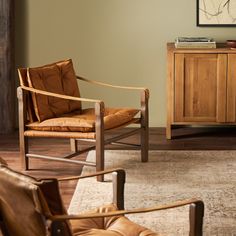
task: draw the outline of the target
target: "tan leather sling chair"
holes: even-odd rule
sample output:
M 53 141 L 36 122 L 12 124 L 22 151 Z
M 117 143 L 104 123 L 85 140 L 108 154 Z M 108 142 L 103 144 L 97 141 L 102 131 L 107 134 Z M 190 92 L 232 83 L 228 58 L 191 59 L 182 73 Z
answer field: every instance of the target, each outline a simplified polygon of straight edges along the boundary
M 0 157 L 0 225 L 4 236 L 91 236 L 160 236 L 160 234 L 154 232 L 129 220 L 125 215 L 149 212 L 153 211 L 164 210 L 176 207 L 180 207 L 186 205 L 190 205 L 190 227 L 189 236 L 201 236 L 204 210 L 204 205 L 202 201 L 198 199 L 190 199 L 160 206 L 156 206 L 152 208 L 146 208 L 130 210 L 123 210 L 124 206 L 124 194 L 125 172 L 121 169 L 115 169 L 85 176 L 77 176 L 68 178 L 56 179 L 43 179 L 39 180 L 15 171 L 9 168 L 4 161 Z M 74 180 L 96 176 L 100 174 L 105 174 L 113 172 L 113 201 L 110 205 L 102 206 L 96 209 L 76 215 L 68 215 L 64 207 L 59 190 L 59 182 L 62 181 Z
M 96 171 L 100 171 L 104 170 L 104 149 L 106 144 L 124 144 L 120 140 L 139 132 L 140 134 L 140 145 L 134 144 L 132 146 L 139 146 L 141 150 L 141 162 L 148 162 L 148 155 L 149 143 L 148 138 L 149 134 L 148 115 L 148 105 L 149 93 L 148 89 L 135 87 L 130 87 L 116 86 L 86 79 L 76 75 L 73 67 L 72 60 L 66 60 L 35 68 L 24 68 L 18 69 L 20 84 L 17 90 L 18 97 L 20 148 L 20 154 L 22 162 L 22 169 L 29 170 L 29 158 L 37 158 L 64 162 L 83 165 L 88 165 L 96 167 Z M 115 90 L 127 90 L 140 92 L 140 108 L 109 108 L 105 106 L 103 101 L 96 99 L 81 98 L 77 80 L 85 82 L 97 86 L 101 86 Z M 28 139 L 33 137 L 54 138 L 61 138 L 70 139 L 72 153 L 62 157 L 58 157 L 32 153 L 29 150 Z M 96 152 L 96 158 L 95 162 L 89 162 L 78 160 L 70 159 L 95 148 Z M 112 135 L 112 130 L 125 127 L 131 124 L 137 126 L 135 129 L 127 129 L 121 134 Z M 86 141 L 93 145 L 82 150 L 78 150 L 78 141 Z M 93 108 L 83 109 L 81 102 L 91 104 Z M 99 176 L 98 180 L 103 182 L 103 176 Z

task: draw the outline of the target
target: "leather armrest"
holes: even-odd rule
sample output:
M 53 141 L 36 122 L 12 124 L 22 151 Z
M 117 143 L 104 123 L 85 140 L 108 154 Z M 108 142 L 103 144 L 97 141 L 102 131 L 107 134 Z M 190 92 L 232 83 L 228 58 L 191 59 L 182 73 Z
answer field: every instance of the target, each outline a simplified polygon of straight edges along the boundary
M 17 88 L 22 88 L 20 89 L 25 90 L 27 91 L 37 93 L 42 95 L 55 97 L 69 100 L 79 101 L 88 102 L 96 103 L 100 103 L 103 101 L 99 100 L 84 98 L 76 97 L 65 95 L 49 92 L 37 89 L 24 86 L 21 86 Z
M 82 175 L 67 177 L 63 178 L 59 178 L 58 181 L 62 181 L 75 180 L 80 179 L 93 177 L 97 176 L 111 173 L 116 172 L 124 172 L 124 170 L 120 168 L 112 168 L 114 169 L 109 169 L 102 171 L 91 173 L 93 174 Z
M 204 204 L 202 200 L 198 199 L 189 199 L 185 200 L 179 201 L 173 203 L 157 206 L 150 208 L 143 208 L 131 210 L 120 210 L 111 212 L 101 213 L 96 213 L 73 215 L 56 215 L 49 218 L 54 222 L 67 220 L 86 219 L 93 218 L 110 217 L 128 214 L 132 214 L 149 212 L 163 210 L 179 207 L 186 205 L 190 205 L 190 228 L 189 235 L 194 236 L 202 236 L 203 219 L 204 215 Z
M 114 85 L 106 83 L 101 82 L 99 81 L 91 80 L 84 78 L 80 76 L 76 76 L 77 78 L 77 79 L 90 83 L 97 85 L 108 87 L 121 89 L 136 90 L 148 90 L 147 88 L 141 87 L 136 87 L 126 86 Z
M 140 208 L 129 210 L 120 210 L 104 213 L 92 213 L 88 214 L 68 215 L 55 215 L 49 218 L 52 219 L 50 220 L 57 221 L 69 220 L 82 219 L 94 218 L 105 217 L 109 217 L 123 215 L 130 214 L 145 213 L 150 212 L 163 210 L 170 209 L 187 205 L 196 204 L 199 208 L 203 208 L 201 209 L 204 210 L 204 204 L 202 200 L 193 198 L 194 199 L 189 199 L 178 201 L 168 204 L 161 205 L 148 208 Z M 201 217 L 205 216 L 203 215 L 204 211 L 201 212 L 203 213 L 198 215 Z

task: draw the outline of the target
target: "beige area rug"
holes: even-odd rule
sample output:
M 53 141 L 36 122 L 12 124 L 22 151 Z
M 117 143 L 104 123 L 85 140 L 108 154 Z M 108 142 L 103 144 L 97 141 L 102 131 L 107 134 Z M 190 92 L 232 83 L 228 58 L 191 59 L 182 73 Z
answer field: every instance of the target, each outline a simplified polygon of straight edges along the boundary
M 106 168 L 120 167 L 126 169 L 127 177 L 125 188 L 125 208 L 130 209 L 140 207 L 147 207 L 170 202 L 187 198 L 197 197 L 202 198 L 205 204 L 204 235 L 209 236 L 236 236 L 236 151 L 150 151 L 148 163 L 140 163 L 140 151 L 115 151 L 111 150 L 105 152 Z M 128 217 L 138 223 L 146 226 L 165 235 L 188 235 L 188 207 L 182 207 L 182 208 L 167 210 L 159 212 L 134 215 Z M 95 178 L 79 181 L 69 208 L 69 213 L 78 213 L 79 208 L 81 211 L 107 203 L 111 201 L 111 185 L 109 182 L 101 183 L 96 182 Z M 95 171 L 90 167 L 85 167 L 82 174 L 86 174 Z M 90 152 L 87 159 L 94 160 L 95 156 L 94 152 Z

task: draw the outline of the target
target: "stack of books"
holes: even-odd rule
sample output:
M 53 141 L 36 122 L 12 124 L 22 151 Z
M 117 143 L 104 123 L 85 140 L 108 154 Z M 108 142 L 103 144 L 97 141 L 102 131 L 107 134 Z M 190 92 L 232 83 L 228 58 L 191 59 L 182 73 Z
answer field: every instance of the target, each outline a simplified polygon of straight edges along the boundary
M 212 38 L 204 37 L 177 37 L 175 41 L 175 47 L 178 48 L 216 48 L 216 43 Z

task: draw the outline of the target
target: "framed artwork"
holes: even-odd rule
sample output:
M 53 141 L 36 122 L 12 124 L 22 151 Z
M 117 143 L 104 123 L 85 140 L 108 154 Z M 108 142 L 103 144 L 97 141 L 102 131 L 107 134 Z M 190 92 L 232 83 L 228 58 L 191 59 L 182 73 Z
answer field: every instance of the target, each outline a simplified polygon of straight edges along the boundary
M 197 0 L 197 26 L 213 26 L 217 27 L 224 26 L 236 26 L 236 0 Z

